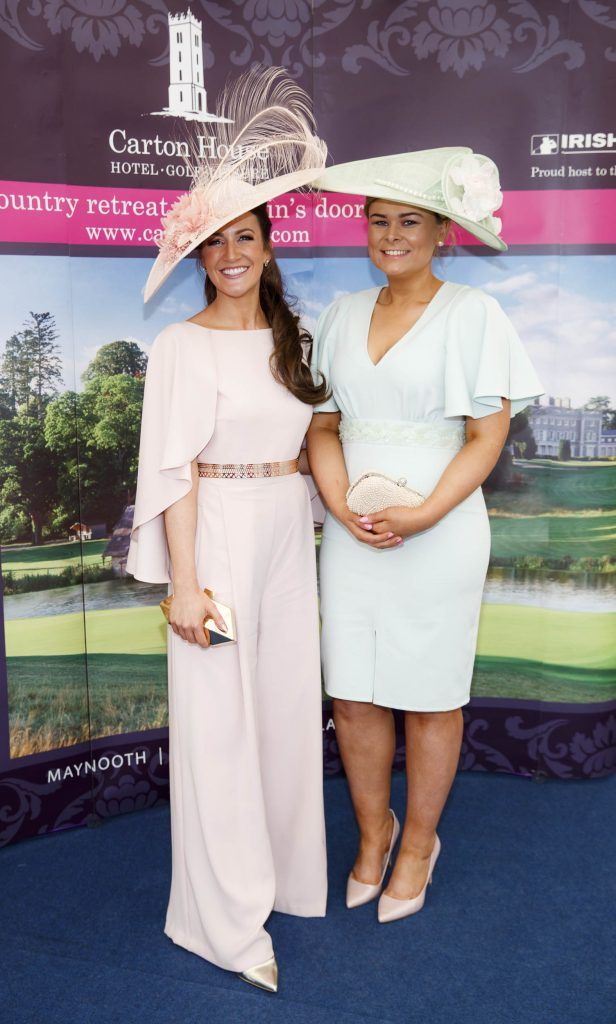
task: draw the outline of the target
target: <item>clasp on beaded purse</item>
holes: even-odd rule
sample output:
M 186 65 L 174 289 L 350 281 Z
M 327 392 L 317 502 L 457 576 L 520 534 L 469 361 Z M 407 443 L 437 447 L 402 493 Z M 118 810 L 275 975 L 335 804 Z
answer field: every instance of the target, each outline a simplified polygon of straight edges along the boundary
M 366 515 L 378 512 L 390 507 L 404 507 L 415 508 L 420 506 L 426 500 L 422 494 L 406 486 L 406 478 L 395 480 L 384 474 L 374 471 L 368 471 L 352 482 L 347 491 L 346 496 L 347 507 L 353 512 L 360 515 Z

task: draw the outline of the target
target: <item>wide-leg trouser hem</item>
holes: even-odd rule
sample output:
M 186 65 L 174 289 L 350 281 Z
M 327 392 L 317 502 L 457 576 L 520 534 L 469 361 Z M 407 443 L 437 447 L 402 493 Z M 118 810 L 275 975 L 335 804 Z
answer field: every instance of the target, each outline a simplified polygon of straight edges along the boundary
M 273 908 L 274 912 L 282 913 L 287 915 L 308 918 L 322 918 L 326 916 L 326 903 L 301 905 L 296 903 L 280 902 L 276 901 Z
M 241 965 L 231 964 L 217 960 L 211 953 L 197 943 L 183 935 L 180 931 L 173 929 L 166 925 L 164 929 L 164 934 L 175 944 L 198 956 L 217 967 L 237 973 L 245 970 L 251 967 L 255 966 L 255 962 L 246 963 Z M 261 962 L 264 962 L 269 957 L 265 957 Z

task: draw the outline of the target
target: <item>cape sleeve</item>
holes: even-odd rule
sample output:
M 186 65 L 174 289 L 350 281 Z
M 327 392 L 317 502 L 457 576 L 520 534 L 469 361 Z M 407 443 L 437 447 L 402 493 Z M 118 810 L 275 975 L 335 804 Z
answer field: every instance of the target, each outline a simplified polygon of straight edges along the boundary
M 513 325 L 496 300 L 477 289 L 472 289 L 451 317 L 446 346 L 445 385 L 445 417 L 463 416 L 481 418 L 502 410 L 501 396 L 510 399 L 512 417 L 536 398 L 544 394 L 544 390 Z
M 171 325 L 158 335 L 151 350 L 146 375 L 141 425 L 137 486 L 133 523 L 126 570 L 137 579 L 151 583 L 171 583 L 169 554 L 163 516 L 164 510 L 185 496 L 192 487 L 191 463 L 207 444 L 214 430 L 217 390 L 215 363 L 206 331 L 194 335 L 182 331 L 181 325 Z
M 333 395 L 331 379 L 331 366 L 336 346 L 336 335 L 337 303 L 332 303 L 321 312 L 313 336 L 313 344 L 311 369 L 315 383 L 319 382 L 319 371 L 323 374 L 329 389 L 332 393 L 326 401 L 314 407 L 313 412 L 318 413 L 338 412 L 339 408 Z

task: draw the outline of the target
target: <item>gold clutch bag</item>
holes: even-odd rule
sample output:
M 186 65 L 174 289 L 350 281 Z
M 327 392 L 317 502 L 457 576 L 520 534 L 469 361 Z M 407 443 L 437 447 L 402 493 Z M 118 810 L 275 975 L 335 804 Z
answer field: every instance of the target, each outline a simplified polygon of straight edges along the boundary
M 347 508 L 358 515 L 367 515 L 378 512 L 390 507 L 402 507 L 417 508 L 425 501 L 424 495 L 406 486 L 406 479 L 402 478 L 395 480 L 382 473 L 371 471 L 363 474 L 350 485 L 346 495 Z
M 231 608 L 215 600 L 212 590 L 204 588 L 204 592 L 213 602 L 227 626 L 227 632 L 222 632 L 211 618 L 205 618 L 203 625 L 204 631 L 209 639 L 210 646 L 221 646 L 225 644 L 237 642 L 237 637 L 233 612 Z M 169 595 L 159 603 L 161 610 L 168 622 L 173 595 Z

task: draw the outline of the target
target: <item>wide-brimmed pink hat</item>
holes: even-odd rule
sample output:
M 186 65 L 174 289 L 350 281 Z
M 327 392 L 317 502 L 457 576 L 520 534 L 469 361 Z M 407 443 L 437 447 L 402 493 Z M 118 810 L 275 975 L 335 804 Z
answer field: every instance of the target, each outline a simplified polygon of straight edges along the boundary
M 148 301 L 179 263 L 203 241 L 230 221 L 284 193 L 304 186 L 315 179 L 324 169 L 327 152 L 326 144 L 315 134 L 315 126 L 308 94 L 291 79 L 283 68 L 256 67 L 243 75 L 224 91 L 219 106 L 219 114 L 224 120 L 218 125 L 216 142 L 203 153 L 202 139 L 197 136 L 189 141 L 190 155 L 187 159 L 194 180 L 190 190 L 179 198 L 162 221 L 164 232 L 158 243 L 160 251 L 145 285 L 144 302 Z

